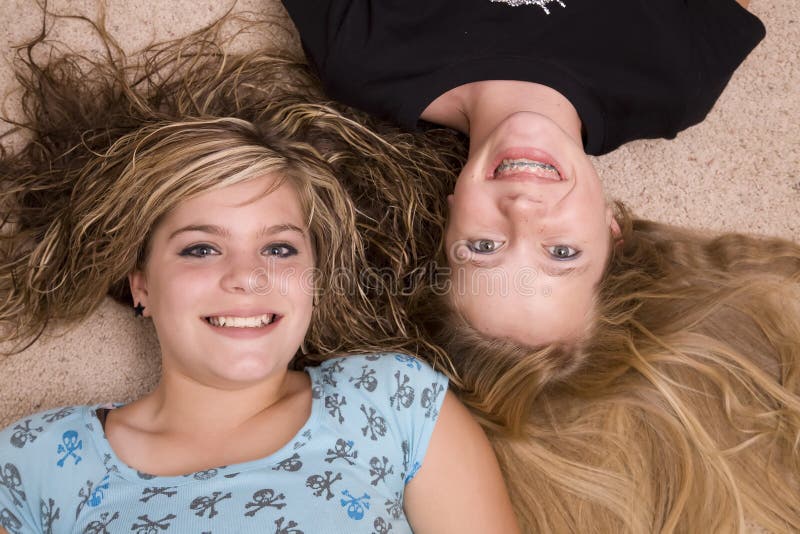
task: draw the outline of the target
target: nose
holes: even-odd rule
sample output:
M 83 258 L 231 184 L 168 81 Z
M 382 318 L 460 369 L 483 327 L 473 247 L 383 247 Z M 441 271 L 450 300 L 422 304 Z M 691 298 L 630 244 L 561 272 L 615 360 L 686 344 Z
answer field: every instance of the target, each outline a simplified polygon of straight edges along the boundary
M 220 281 L 222 288 L 228 291 L 236 293 L 252 293 L 258 283 L 263 283 L 264 279 L 267 275 L 267 270 L 263 258 L 253 258 L 249 255 L 243 254 L 229 253 Z
M 500 209 L 505 215 L 513 220 L 527 221 L 531 219 L 539 219 L 547 216 L 550 209 L 548 203 L 538 198 L 523 194 L 512 194 L 504 196 L 500 199 L 499 204 Z

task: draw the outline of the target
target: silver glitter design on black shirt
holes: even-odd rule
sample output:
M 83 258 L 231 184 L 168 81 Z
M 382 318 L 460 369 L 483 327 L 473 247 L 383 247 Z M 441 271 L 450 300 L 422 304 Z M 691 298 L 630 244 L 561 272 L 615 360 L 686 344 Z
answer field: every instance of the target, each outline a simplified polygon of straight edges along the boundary
M 563 8 L 567 7 L 564 2 L 560 0 L 489 0 L 494 3 L 503 3 L 513 7 L 533 5 L 539 6 L 544 10 L 545 14 L 549 15 L 550 11 L 547 6 L 547 5 L 555 2 Z

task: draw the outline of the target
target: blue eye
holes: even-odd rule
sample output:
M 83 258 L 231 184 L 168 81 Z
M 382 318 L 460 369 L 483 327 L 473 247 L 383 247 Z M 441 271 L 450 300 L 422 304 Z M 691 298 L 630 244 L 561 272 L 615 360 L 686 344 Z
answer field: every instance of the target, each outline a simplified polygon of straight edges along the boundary
M 265 248 L 263 254 L 273 257 L 281 258 L 285 258 L 296 255 L 298 252 L 296 248 L 288 244 L 284 243 L 280 243 L 276 244 L 272 244 Z
M 467 242 L 467 247 L 473 252 L 479 254 L 491 254 L 497 251 L 505 243 L 501 241 L 496 241 L 489 239 L 479 239 L 477 240 Z
M 555 245 L 546 247 L 547 251 L 553 259 L 560 261 L 570 260 L 574 259 L 580 255 L 581 251 L 573 248 L 566 245 Z
M 215 248 L 209 245 L 205 244 L 196 244 L 198 245 L 193 245 L 184 249 L 180 252 L 180 256 L 188 256 L 201 258 L 213 255 L 218 255 L 219 253 Z

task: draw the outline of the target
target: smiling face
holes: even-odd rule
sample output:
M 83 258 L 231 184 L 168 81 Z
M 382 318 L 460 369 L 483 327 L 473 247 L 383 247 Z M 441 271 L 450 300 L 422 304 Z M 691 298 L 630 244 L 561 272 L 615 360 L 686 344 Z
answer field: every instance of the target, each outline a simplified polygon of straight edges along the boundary
M 596 286 L 602 276 L 610 251 L 610 234 L 618 229 L 605 199 L 598 175 L 582 148 L 552 121 L 537 113 L 521 112 L 510 115 L 477 147 L 472 147 L 468 161 L 459 177 L 450 200 L 450 219 L 445 237 L 453 282 L 452 297 L 455 305 L 473 327 L 490 337 L 507 338 L 530 346 L 576 339 L 583 335 L 592 319 Z
M 314 254 L 304 214 L 294 187 L 287 181 L 268 194 L 263 193 L 274 186 L 274 178 L 267 176 L 201 194 L 181 203 L 162 220 L 151 236 L 145 268 L 130 275 L 131 288 L 135 300 L 145 306 L 145 315 L 152 317 L 161 344 L 164 374 L 177 373 L 203 383 L 220 387 L 234 387 L 254 383 L 284 371 L 301 344 L 309 327 L 312 311 Z

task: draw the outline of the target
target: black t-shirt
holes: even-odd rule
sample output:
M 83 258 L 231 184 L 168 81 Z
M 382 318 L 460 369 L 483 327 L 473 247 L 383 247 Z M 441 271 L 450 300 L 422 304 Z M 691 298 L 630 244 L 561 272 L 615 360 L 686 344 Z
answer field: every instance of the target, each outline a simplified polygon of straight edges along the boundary
M 330 97 L 414 129 L 427 104 L 452 88 L 475 81 L 495 79 L 531 81 L 552 87 L 570 100 L 579 113 L 585 132 L 585 150 L 592 155 L 609 152 L 624 142 L 639 138 L 674 137 L 679 131 L 704 119 L 736 68 L 766 33 L 761 21 L 731 0 L 529 0 L 533 4 L 516 6 L 490 0 L 282 0 L 301 35 L 303 44 Z

